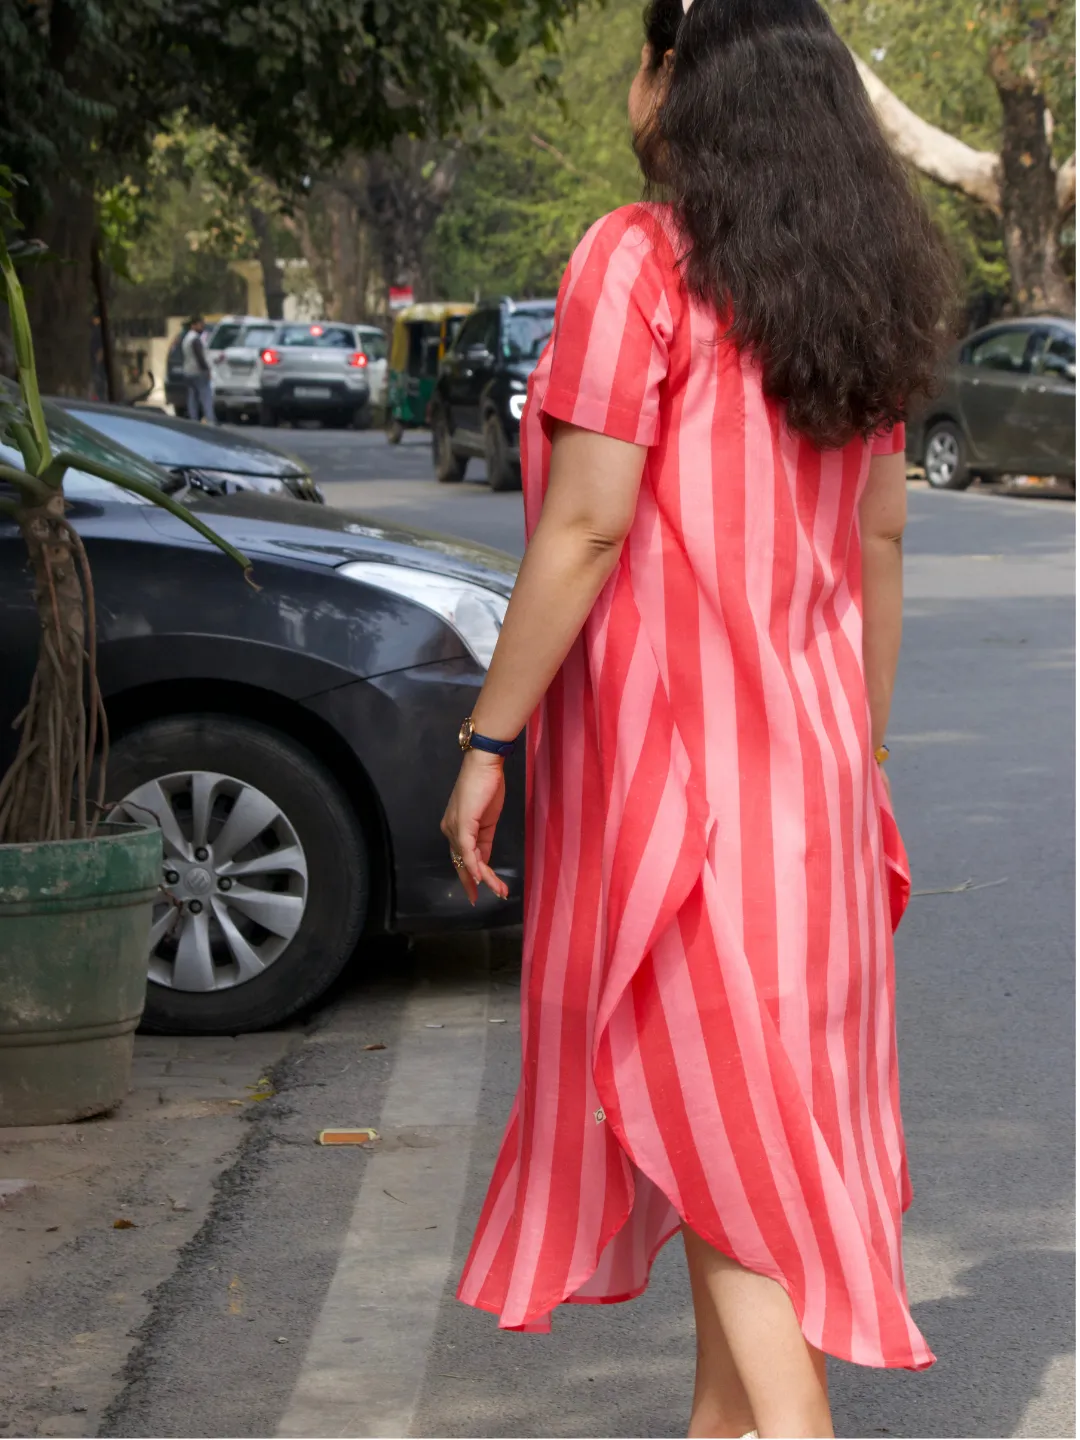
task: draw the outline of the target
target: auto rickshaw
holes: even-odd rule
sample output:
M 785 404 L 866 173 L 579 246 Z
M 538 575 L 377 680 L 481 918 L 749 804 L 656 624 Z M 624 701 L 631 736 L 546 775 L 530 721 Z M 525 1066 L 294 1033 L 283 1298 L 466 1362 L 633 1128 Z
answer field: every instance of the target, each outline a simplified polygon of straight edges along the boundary
M 466 302 L 428 302 L 410 305 L 399 311 L 395 319 L 390 353 L 386 419 L 387 436 L 391 443 L 399 444 L 406 429 L 422 427 L 428 424 L 430 404 L 441 360 L 452 343 L 463 320 L 475 307 Z

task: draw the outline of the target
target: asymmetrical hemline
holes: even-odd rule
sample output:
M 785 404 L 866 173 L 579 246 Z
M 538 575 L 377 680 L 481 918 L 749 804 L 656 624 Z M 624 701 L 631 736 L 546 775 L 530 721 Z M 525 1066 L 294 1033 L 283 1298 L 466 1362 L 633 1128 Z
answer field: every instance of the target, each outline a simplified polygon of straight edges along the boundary
M 457 1295 L 498 1317 L 502 1329 L 546 1331 L 559 1304 L 612 1304 L 641 1295 L 658 1252 L 683 1224 L 738 1263 L 784 1285 L 809 1343 L 862 1365 L 925 1369 L 934 1359 L 908 1311 L 900 1223 L 911 1197 L 899 1103 L 892 934 L 911 894 L 907 858 L 872 750 L 863 664 L 858 506 L 873 454 L 903 450 L 903 428 L 825 453 L 787 429 L 782 408 L 764 395 L 759 368 L 727 340 L 721 319 L 687 297 L 677 263 L 678 244 L 667 208 L 637 205 L 604 216 L 576 249 L 559 291 L 553 336 L 532 377 L 520 431 L 527 534 L 540 517 L 555 424 L 566 421 L 647 450 L 634 520 L 615 569 L 528 728 L 521 1080 Z

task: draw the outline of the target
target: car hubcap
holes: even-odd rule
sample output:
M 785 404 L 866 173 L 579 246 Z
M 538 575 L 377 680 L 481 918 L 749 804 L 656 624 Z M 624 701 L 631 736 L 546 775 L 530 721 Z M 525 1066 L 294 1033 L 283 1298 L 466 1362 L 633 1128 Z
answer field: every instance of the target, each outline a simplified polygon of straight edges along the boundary
M 941 432 L 931 437 L 927 449 L 925 467 L 930 483 L 936 485 L 946 485 L 955 475 L 959 462 L 959 446 L 955 437 L 947 432 Z
M 303 848 L 292 825 L 276 803 L 255 787 L 220 773 L 200 771 L 169 774 L 132 790 L 113 810 L 109 819 L 158 824 L 163 836 L 164 868 L 162 901 L 155 906 L 149 948 L 149 979 L 176 990 L 200 992 L 227 989 L 255 978 L 280 957 L 300 927 L 308 899 L 308 872 Z

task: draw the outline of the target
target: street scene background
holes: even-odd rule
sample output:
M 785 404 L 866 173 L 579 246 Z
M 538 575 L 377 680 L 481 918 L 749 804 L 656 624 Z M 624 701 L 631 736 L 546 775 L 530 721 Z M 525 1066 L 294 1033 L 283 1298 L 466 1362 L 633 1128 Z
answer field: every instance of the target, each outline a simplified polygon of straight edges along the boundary
M 197 434 L 285 455 L 361 533 L 395 525 L 522 554 L 523 516 L 512 451 L 492 450 L 490 431 L 441 436 L 434 364 L 422 412 L 393 424 L 393 329 L 411 303 L 549 299 L 590 221 L 642 190 L 625 123 L 625 95 L 640 52 L 640 5 L 471 0 L 417 7 L 133 2 L 123 12 L 16 2 L 0 19 L 0 164 L 11 167 L 24 234 L 42 244 L 20 256 L 45 396 L 183 418 L 190 402 L 178 342 L 191 318 L 265 324 L 243 364 L 242 406 L 203 419 Z M 838 1435 L 1063 1437 L 1075 1434 L 1074 1164 L 1075 6 L 994 0 L 835 0 L 828 8 L 958 260 L 957 340 L 1000 324 L 999 355 L 1017 361 L 993 420 L 1011 416 L 1013 453 L 967 427 L 960 351 L 949 377 L 951 409 L 912 427 L 904 643 L 890 733 L 889 779 L 914 874 L 914 898 L 896 939 L 902 1099 L 915 1197 L 904 1228 L 912 1314 L 939 1358 L 924 1375 L 831 1366 Z M 549 1337 L 505 1333 L 453 1295 L 518 1078 L 520 929 L 446 933 L 365 935 L 332 987 L 296 1015 L 248 1034 L 138 1034 L 130 1093 L 92 1121 L 0 1129 L 0 1436 L 667 1436 L 685 1433 L 694 1369 L 693 1319 L 680 1242 L 660 1253 L 647 1294 L 625 1306 L 563 1308 Z M 277 412 L 259 389 L 284 326 L 349 325 L 384 340 L 361 353 L 378 386 L 347 416 Z M 315 1143 L 329 1126 L 372 1127 L 376 1142 L 335 1148 Z M 14 373 L 13 345 L 0 316 L 0 374 Z M 513 392 L 498 401 L 506 446 L 514 438 Z M 454 364 L 453 334 L 437 338 L 439 367 Z M 189 593 L 173 597 L 179 634 Z

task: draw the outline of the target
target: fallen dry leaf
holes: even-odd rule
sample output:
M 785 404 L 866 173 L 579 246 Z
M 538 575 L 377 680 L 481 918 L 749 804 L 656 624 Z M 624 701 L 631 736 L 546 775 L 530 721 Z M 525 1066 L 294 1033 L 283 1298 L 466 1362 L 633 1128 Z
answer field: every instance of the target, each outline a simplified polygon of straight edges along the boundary
M 375 1051 L 384 1050 L 387 1048 L 385 1044 L 381 1043 L 373 1043 L 362 1046 L 363 1050 L 368 1051 Z
M 132 1228 L 137 1228 L 135 1222 L 129 1219 L 121 1217 L 113 1221 L 113 1229 L 122 1230 Z

